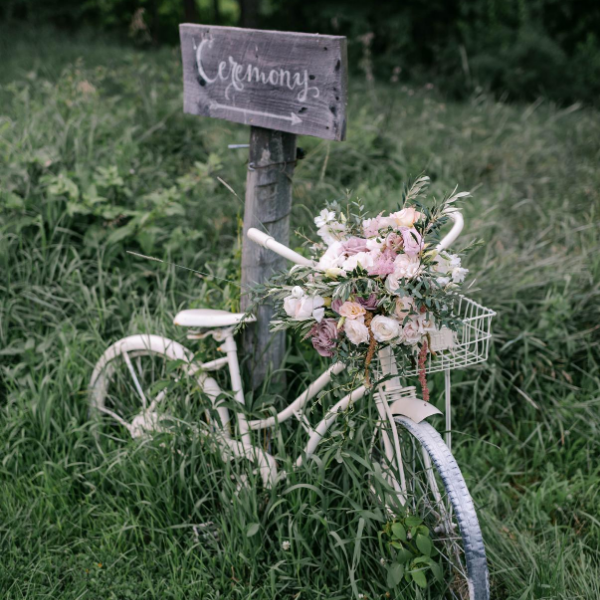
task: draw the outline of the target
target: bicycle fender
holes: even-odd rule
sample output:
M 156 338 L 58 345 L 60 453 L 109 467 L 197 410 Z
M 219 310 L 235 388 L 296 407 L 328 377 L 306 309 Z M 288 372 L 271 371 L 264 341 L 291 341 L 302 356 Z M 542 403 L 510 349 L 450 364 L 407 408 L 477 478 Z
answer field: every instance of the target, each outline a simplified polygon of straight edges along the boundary
M 430 403 L 413 397 L 403 397 L 393 402 L 390 406 L 390 411 L 392 415 L 401 415 L 409 418 L 416 423 L 419 423 L 428 417 L 443 413 Z

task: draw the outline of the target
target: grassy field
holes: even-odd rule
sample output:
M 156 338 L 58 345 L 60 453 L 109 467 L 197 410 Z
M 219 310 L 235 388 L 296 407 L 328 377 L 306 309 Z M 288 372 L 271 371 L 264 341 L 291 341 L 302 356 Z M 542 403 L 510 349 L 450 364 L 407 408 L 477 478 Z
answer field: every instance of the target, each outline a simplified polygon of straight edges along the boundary
M 186 340 L 170 323 L 175 311 L 185 306 L 237 307 L 239 274 L 239 240 L 246 158 L 244 151 L 227 151 L 227 144 L 247 142 L 248 129 L 183 115 L 178 49 L 143 53 L 85 37 L 71 39 L 48 33 L 28 37 L 1 30 L 0 117 L 0 593 L 1 599 L 252 598 L 384 598 L 387 591 L 376 536 L 382 525 L 373 512 L 361 465 L 351 457 L 360 449 L 368 407 L 359 409 L 344 421 L 344 434 L 325 441 L 320 457 L 271 492 L 256 485 L 235 495 L 239 465 L 221 465 L 202 442 L 184 430 L 164 447 L 152 441 L 124 445 L 96 443 L 87 419 L 86 388 L 94 363 L 109 343 L 134 332 L 155 332 Z M 491 361 L 480 368 L 455 375 L 455 451 L 478 508 L 489 556 L 494 599 L 594 599 L 600 596 L 600 114 L 577 105 L 560 109 L 544 101 L 512 107 L 481 96 L 462 104 L 447 103 L 432 90 L 353 83 L 350 95 L 348 141 L 338 144 L 307 138 L 299 140 L 307 155 L 296 169 L 292 226 L 306 230 L 321 205 L 350 191 L 374 211 L 394 206 L 402 182 L 425 171 L 438 195 L 456 186 L 474 193 L 464 210 L 467 224 L 463 244 L 479 238 L 485 243 L 469 257 L 471 296 L 498 311 Z M 323 366 L 305 344 L 292 341 L 287 367 L 290 392 Z M 209 274 L 203 277 L 129 256 L 126 249 L 159 256 Z M 248 397 L 249 411 L 256 412 L 285 398 L 267 391 Z M 197 525 L 212 519 L 218 537 L 197 535 Z M 390 592 L 391 597 L 422 597 L 410 587 Z M 278 439 L 295 443 L 298 432 L 282 428 Z M 434 402 L 440 402 L 440 381 L 432 381 Z M 216 179 L 226 180 L 239 199 Z

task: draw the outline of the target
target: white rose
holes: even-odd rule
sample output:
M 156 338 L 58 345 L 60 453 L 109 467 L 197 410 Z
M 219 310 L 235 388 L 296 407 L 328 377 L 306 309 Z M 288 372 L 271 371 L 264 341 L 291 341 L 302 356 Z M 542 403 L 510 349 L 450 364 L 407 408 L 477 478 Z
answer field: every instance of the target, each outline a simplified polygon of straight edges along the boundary
M 368 252 L 360 252 L 345 259 L 341 266 L 345 271 L 349 272 L 355 269 L 360 264 L 363 269 L 367 269 L 371 268 L 374 264 L 375 260 L 374 253 Z
M 399 336 L 400 332 L 400 326 L 398 320 L 388 317 L 377 315 L 371 322 L 371 330 L 376 340 L 380 342 L 388 342 Z
M 394 293 L 399 288 L 399 280 L 403 278 L 411 279 L 419 275 L 421 271 L 421 266 L 418 257 L 410 257 L 405 254 L 399 254 L 394 261 L 394 272 L 386 277 L 385 287 L 390 293 Z
M 417 318 L 413 316 L 409 320 L 402 329 L 401 338 L 402 342 L 407 345 L 415 345 L 421 340 L 422 336 L 421 328 Z
M 308 296 L 301 287 L 297 286 L 292 289 L 292 294 L 284 299 L 284 310 L 289 317 L 295 320 L 307 320 L 314 317 L 319 323 L 324 315 L 324 298 L 317 296 Z
M 336 214 L 334 211 L 330 211 L 326 209 L 323 209 L 318 216 L 313 219 L 317 227 L 320 228 L 331 221 L 335 219 Z
M 339 268 L 344 260 L 343 249 L 343 244 L 339 241 L 334 241 L 320 259 L 318 265 L 319 270 L 326 271 L 330 269 Z
M 369 333 L 368 329 L 364 324 L 364 319 L 346 319 L 344 326 L 344 330 L 348 338 L 353 344 L 358 345 L 362 343 L 369 343 Z

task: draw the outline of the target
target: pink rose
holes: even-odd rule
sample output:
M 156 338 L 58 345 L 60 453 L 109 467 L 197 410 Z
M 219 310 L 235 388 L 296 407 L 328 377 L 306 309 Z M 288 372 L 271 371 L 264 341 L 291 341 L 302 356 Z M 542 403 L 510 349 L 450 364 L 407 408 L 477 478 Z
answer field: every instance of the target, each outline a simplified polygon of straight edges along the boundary
M 394 219 L 398 226 L 403 227 L 413 227 L 414 223 L 420 219 L 421 213 L 417 212 L 414 207 L 408 207 L 401 210 L 390 215 Z
M 340 314 L 340 308 L 343 304 L 344 303 L 341 299 L 337 298 L 332 301 L 331 305 L 331 309 L 335 312 L 339 314 Z
M 403 248 L 405 253 L 410 256 L 415 256 L 419 254 L 422 249 L 423 245 L 422 238 L 420 234 L 416 229 L 412 228 L 405 227 L 401 227 L 400 232 L 403 238 L 404 245 Z
M 339 333 L 336 320 L 331 318 L 325 318 L 319 323 L 317 323 L 310 329 L 309 334 L 313 346 L 318 353 L 324 357 L 332 357 L 334 354 L 335 343 Z
M 363 238 L 355 237 L 350 237 L 347 241 L 343 242 L 343 251 L 349 256 L 368 251 L 367 240 Z
M 340 315 L 349 319 L 356 319 L 365 315 L 366 311 L 364 307 L 360 304 L 358 302 L 346 301 L 341 306 L 338 311 Z
M 378 303 L 376 293 L 372 293 L 367 300 L 358 296 L 357 302 L 363 306 L 366 310 L 373 311 L 377 308 Z
M 402 250 L 404 245 L 404 238 L 397 233 L 391 232 L 386 236 L 384 243 L 385 247 L 396 252 L 396 254 Z

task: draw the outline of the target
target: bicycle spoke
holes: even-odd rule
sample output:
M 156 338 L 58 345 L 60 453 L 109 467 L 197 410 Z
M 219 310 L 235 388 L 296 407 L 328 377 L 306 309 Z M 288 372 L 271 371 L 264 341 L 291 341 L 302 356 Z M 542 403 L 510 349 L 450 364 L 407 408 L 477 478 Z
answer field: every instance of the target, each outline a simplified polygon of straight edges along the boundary
M 130 434 L 134 433 L 132 425 L 126 422 L 126 421 L 113 411 L 102 406 L 98 406 L 97 409 L 102 412 L 109 415 L 122 425 L 122 426 L 126 428 Z
M 127 352 L 123 351 L 122 355 L 129 371 L 131 375 L 136 389 L 141 399 L 143 408 L 146 409 L 147 407 L 147 401 L 132 364 L 129 356 Z

